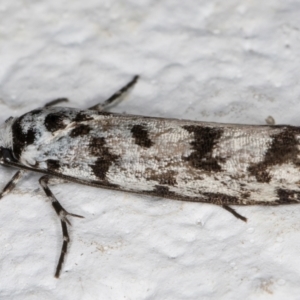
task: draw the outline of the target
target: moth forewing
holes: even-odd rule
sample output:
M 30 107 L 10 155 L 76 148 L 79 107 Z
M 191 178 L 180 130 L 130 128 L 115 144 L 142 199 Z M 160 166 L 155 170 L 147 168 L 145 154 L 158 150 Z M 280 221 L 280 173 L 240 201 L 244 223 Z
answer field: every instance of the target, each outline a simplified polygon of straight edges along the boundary
M 60 257 L 55 275 L 59 277 L 69 240 L 67 225 L 69 223 L 68 216 L 81 217 L 67 212 L 57 200 L 49 188 L 49 181 L 54 178 L 58 178 L 83 184 L 129 192 L 186 201 L 202 202 L 220 205 L 239 219 L 247 220 L 228 205 L 272 205 L 298 203 L 300 199 L 299 145 L 300 131 L 298 127 L 288 126 L 256 126 L 212 123 L 109 113 L 104 110 L 118 102 L 137 80 L 137 75 L 133 80 L 103 103 L 86 110 L 63 107 L 53 107 L 54 104 L 65 102 L 65 98 L 54 100 L 45 107 L 31 111 L 18 118 L 9 119 L 0 129 L 0 157 L 3 164 L 21 169 L 5 187 L 1 196 L 11 191 L 26 170 L 43 173 L 40 183 L 60 219 L 64 238 Z

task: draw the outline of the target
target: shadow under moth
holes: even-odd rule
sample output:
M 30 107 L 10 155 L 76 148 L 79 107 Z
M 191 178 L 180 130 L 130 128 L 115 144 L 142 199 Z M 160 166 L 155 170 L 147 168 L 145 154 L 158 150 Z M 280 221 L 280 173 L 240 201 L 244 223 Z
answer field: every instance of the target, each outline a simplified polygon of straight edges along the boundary
M 285 125 L 269 126 L 210 123 L 205 122 L 108 113 L 108 109 L 120 102 L 138 79 L 136 75 L 129 83 L 104 102 L 85 110 L 54 106 L 68 100 L 63 98 L 52 101 L 43 108 L 36 109 L 18 117 L 10 117 L 0 128 L 0 164 L 19 169 L 0 194 L 1 198 L 12 190 L 25 172 L 32 171 L 44 174 L 39 181 L 42 188 L 51 202 L 61 222 L 63 242 L 60 256 L 54 277 L 59 277 L 69 241 L 68 229 L 69 217 L 82 217 L 66 211 L 58 201 L 49 188 L 51 181 L 70 181 L 86 185 L 185 201 L 201 202 L 220 205 L 242 221 L 247 219 L 234 210 L 230 205 L 275 205 L 299 203 L 300 199 L 299 175 L 300 161 L 299 157 L 300 131 L 299 127 Z

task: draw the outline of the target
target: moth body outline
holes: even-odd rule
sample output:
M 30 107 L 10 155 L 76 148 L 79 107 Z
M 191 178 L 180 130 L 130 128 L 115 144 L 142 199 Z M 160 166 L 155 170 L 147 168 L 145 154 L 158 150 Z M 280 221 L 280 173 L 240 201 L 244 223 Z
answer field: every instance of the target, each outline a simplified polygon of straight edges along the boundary
M 67 101 L 66 98 L 55 99 L 43 108 L 36 109 L 19 117 L 9 118 L 0 128 L 0 163 L 19 169 L 0 194 L 1 198 L 12 190 L 27 170 L 44 174 L 39 181 L 42 188 L 51 200 L 52 205 L 60 219 L 64 238 L 61 253 L 55 275 L 59 277 L 69 240 L 67 224 L 70 224 L 68 216 L 79 217 L 83 216 L 67 212 L 57 200 L 48 186 L 52 179 L 65 180 L 87 185 L 184 201 L 202 202 L 220 205 L 242 221 L 247 219 L 238 213 L 229 205 L 274 205 L 300 203 L 300 189 L 298 185 L 300 178 L 300 127 L 285 125 L 249 125 L 210 123 L 205 122 L 118 114 L 105 111 L 120 102 L 137 81 L 137 75 L 130 82 L 103 103 L 94 106 L 87 110 L 53 106 Z

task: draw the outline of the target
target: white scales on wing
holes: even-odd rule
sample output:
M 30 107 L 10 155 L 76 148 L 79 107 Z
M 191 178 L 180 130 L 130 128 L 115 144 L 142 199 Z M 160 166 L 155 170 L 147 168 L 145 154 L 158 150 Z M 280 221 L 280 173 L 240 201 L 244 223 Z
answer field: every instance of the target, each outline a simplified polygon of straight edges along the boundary
M 297 203 L 300 201 L 300 190 L 299 186 L 300 174 L 299 148 L 300 128 L 291 126 L 258 126 L 212 123 L 109 113 L 104 111 L 121 100 L 124 95 L 137 81 L 137 75 L 133 80 L 106 101 L 87 110 L 52 106 L 67 99 L 58 99 L 50 103 L 43 108 L 31 111 L 18 118 L 10 118 L 0 129 L 0 158 L 2 164 L 20 169 L 5 187 L 1 196 L 11 191 L 26 170 L 43 173 L 40 183 L 60 218 L 64 239 L 62 249 L 55 276 L 59 276 L 69 240 L 67 225 L 68 221 L 67 216 L 81 216 L 68 213 L 60 204 L 52 193 L 48 186 L 49 181 L 54 178 L 100 187 L 185 201 L 204 202 L 220 205 L 240 219 L 247 220 L 228 205 L 273 205 Z

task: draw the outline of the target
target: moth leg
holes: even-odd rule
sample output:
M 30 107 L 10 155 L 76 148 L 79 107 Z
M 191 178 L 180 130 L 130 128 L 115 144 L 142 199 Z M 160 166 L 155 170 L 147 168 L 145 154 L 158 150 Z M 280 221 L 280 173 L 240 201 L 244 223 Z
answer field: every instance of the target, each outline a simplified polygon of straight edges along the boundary
M 15 187 L 18 182 L 23 176 L 26 172 L 25 170 L 18 170 L 11 179 L 5 186 L 1 192 L 0 195 L 0 199 L 4 196 L 11 192 Z
M 50 107 L 63 102 L 67 102 L 70 101 L 66 98 L 59 98 L 54 100 L 53 100 L 45 104 L 44 107 Z
M 134 76 L 132 80 L 118 91 L 112 95 L 112 96 L 102 103 L 97 104 L 89 108 L 87 108 L 91 110 L 104 111 L 114 106 L 115 106 L 123 100 L 129 91 L 135 84 L 137 81 L 139 77 L 137 74 L 136 76 Z
M 71 225 L 71 224 L 67 217 L 68 216 L 83 218 L 83 216 L 78 215 L 67 212 L 61 205 L 51 191 L 48 186 L 48 184 L 51 179 L 51 177 L 47 175 L 45 175 L 40 178 L 39 182 L 46 194 L 50 199 L 53 207 L 57 215 L 59 216 L 61 224 L 63 237 L 63 243 L 62 245 L 60 257 L 56 268 L 55 277 L 58 278 L 64 261 L 65 256 L 67 252 L 68 244 L 70 240 L 68 232 L 67 224 Z
M 238 213 L 232 208 L 226 205 L 222 205 L 223 208 L 231 213 L 237 218 L 245 222 L 247 222 L 247 218 L 243 216 Z

